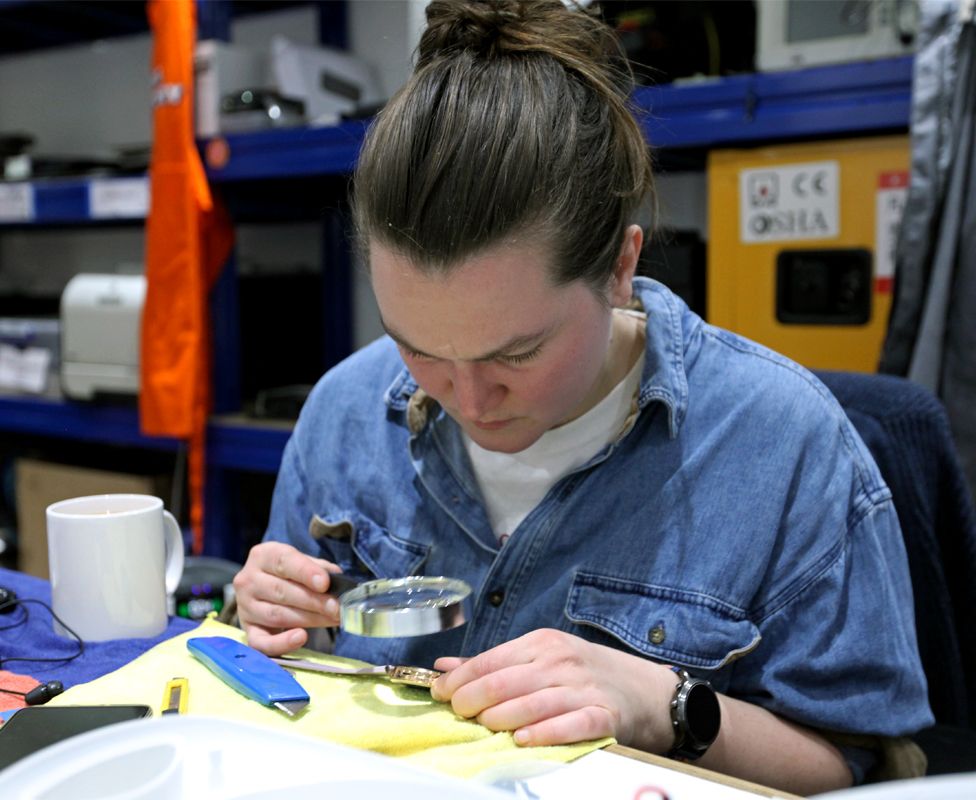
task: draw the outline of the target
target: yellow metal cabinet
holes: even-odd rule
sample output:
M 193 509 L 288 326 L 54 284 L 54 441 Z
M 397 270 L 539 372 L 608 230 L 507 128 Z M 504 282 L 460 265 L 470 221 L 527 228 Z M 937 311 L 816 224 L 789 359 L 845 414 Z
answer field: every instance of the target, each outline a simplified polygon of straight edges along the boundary
M 708 164 L 709 228 L 706 308 L 709 321 L 766 345 L 811 368 L 875 372 L 887 325 L 891 302 L 895 239 L 907 191 L 910 154 L 908 136 L 885 136 L 710 152 Z

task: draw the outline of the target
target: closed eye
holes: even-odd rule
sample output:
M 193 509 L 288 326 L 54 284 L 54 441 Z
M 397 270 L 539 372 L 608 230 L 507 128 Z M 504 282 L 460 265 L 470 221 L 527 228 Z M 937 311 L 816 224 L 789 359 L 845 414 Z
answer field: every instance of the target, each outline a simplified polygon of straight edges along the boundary
M 403 345 L 399 345 L 401 350 L 408 358 L 415 360 L 432 361 L 437 360 L 435 357 L 409 348 Z
M 496 360 L 512 365 L 519 365 L 529 361 L 537 357 L 542 349 L 541 345 L 522 353 L 496 356 Z
M 519 366 L 537 357 L 540 353 L 542 349 L 542 344 L 530 350 L 521 353 L 505 354 L 500 354 L 483 358 L 476 360 L 484 362 L 494 361 L 513 366 Z M 439 358 L 413 349 L 403 344 L 399 344 L 399 348 L 404 356 L 412 360 L 431 362 L 440 360 Z

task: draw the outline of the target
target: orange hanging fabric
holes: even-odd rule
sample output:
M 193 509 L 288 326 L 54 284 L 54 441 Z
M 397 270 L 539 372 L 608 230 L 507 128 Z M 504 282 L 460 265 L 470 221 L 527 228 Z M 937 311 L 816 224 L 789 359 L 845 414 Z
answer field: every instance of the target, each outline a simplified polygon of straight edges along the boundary
M 150 166 L 150 208 L 146 225 L 146 265 L 147 287 L 141 330 L 140 426 L 143 434 L 181 438 L 188 441 L 188 482 L 194 553 L 202 553 L 206 440 L 206 425 L 211 406 L 211 343 L 208 293 L 231 250 L 234 235 L 228 217 L 212 196 L 194 139 L 193 66 L 196 20 L 195 0 L 149 0 L 148 13 L 153 35 L 152 73 L 153 139 Z

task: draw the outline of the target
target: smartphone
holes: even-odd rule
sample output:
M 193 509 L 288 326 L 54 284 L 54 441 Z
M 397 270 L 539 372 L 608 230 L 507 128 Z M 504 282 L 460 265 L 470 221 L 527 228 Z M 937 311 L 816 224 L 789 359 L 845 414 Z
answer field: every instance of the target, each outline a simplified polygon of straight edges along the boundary
M 126 705 L 52 706 L 31 706 L 18 710 L 0 728 L 0 770 L 28 755 L 47 746 L 85 732 L 116 723 L 150 716 L 152 712 L 149 705 Z

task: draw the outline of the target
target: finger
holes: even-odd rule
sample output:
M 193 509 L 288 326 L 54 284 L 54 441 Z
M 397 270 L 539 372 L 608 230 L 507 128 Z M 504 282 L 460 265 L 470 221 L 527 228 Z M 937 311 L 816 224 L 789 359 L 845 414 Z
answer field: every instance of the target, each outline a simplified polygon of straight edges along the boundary
M 307 632 L 301 628 L 282 631 L 272 631 L 257 625 L 244 625 L 248 644 L 252 647 L 269 656 L 278 656 L 290 652 L 303 646 L 307 641 Z
M 293 628 L 326 628 L 335 627 L 338 623 L 338 614 L 327 614 L 324 607 L 330 600 L 335 603 L 335 598 L 319 598 L 319 609 L 309 610 L 302 608 L 252 597 L 245 606 L 238 604 L 238 616 L 243 624 L 258 625 L 269 630 L 281 631 Z
M 531 648 L 518 646 L 522 639 L 517 639 L 498 646 L 473 657 L 464 660 L 437 681 L 438 699 L 445 700 L 452 699 L 459 689 L 510 667 L 520 665 L 525 666 L 533 661 L 533 653 Z M 509 698 L 505 696 L 497 698 L 501 700 Z
M 451 705 L 456 713 L 465 718 L 476 718 L 486 710 L 515 699 L 527 696 L 551 686 L 553 682 L 553 677 L 550 672 L 532 664 L 518 664 L 483 675 L 458 687 L 450 696 Z M 455 673 L 448 673 L 445 677 L 448 682 Z M 457 670 L 465 669 L 465 664 Z
M 568 744 L 594 740 L 614 735 L 612 717 L 606 708 L 591 705 L 517 729 L 513 735 L 516 744 L 523 746 L 542 746 Z
M 476 716 L 477 721 L 489 729 L 497 731 L 508 730 L 515 730 L 566 714 L 588 705 L 599 706 L 597 698 L 588 698 L 584 691 L 563 686 L 553 686 L 519 696 L 512 699 L 487 708 Z
M 301 584 L 265 573 L 254 576 L 250 590 L 251 606 L 256 601 L 290 608 L 332 620 L 338 618 L 338 602 L 334 597 L 312 590 Z
M 469 660 L 469 658 L 461 657 L 439 657 L 434 664 L 434 669 L 443 672 L 448 672 L 457 668 L 462 664 Z
M 452 692 L 447 686 L 446 682 L 446 678 L 443 674 L 433 682 L 430 687 L 430 692 L 433 700 L 440 702 L 446 702 L 450 700 Z M 457 657 L 440 657 L 433 664 L 434 669 L 443 673 L 448 673 L 456 669 L 470 659 L 467 658 Z
M 279 543 L 266 543 L 256 547 L 252 552 L 256 557 L 260 571 L 303 585 L 312 590 L 321 593 L 325 591 L 328 581 L 325 573 L 331 565 L 330 562 L 312 557 L 299 551 L 290 545 Z

